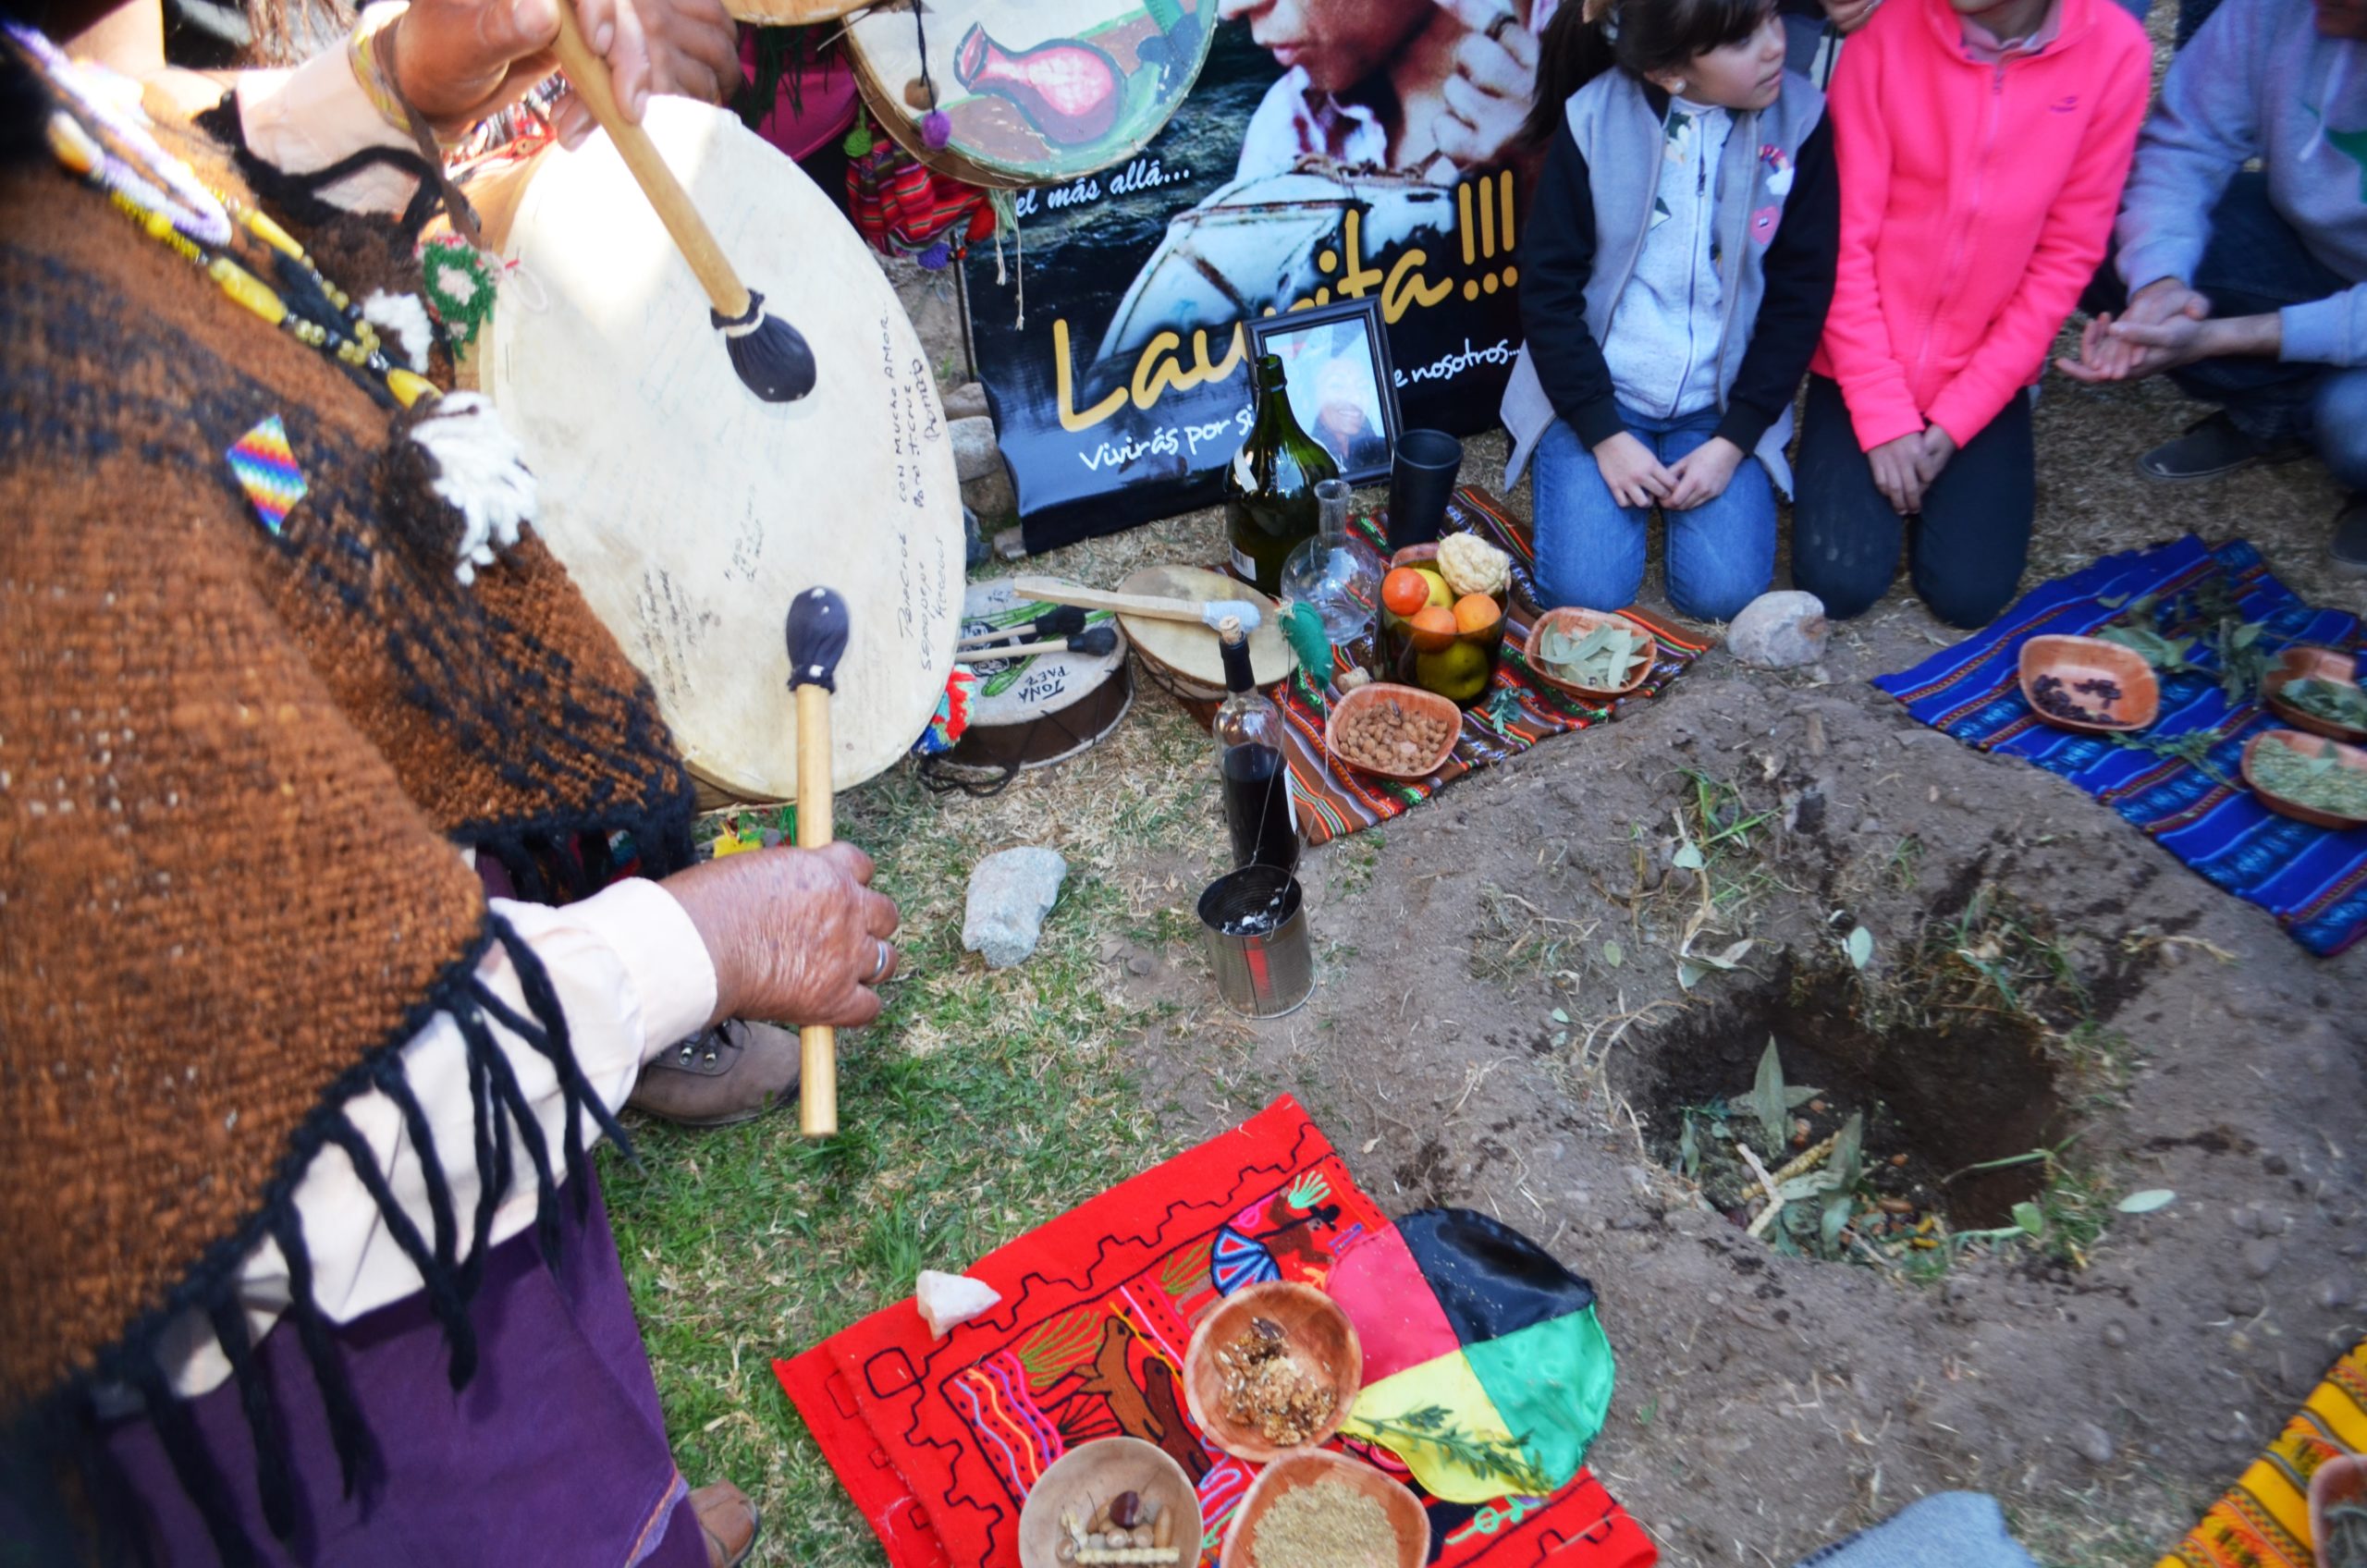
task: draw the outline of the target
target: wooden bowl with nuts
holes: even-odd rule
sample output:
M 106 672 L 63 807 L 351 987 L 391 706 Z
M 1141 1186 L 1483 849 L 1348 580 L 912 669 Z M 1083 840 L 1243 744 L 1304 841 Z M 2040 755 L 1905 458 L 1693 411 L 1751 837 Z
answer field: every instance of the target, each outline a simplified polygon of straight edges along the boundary
M 1360 1340 L 1343 1310 L 1324 1292 L 1306 1284 L 1278 1281 L 1246 1286 L 1228 1296 L 1201 1319 L 1186 1351 L 1184 1379 L 1186 1403 L 1195 1422 L 1209 1440 L 1237 1458 L 1262 1464 L 1291 1449 L 1319 1446 L 1337 1433 L 1361 1389 L 1363 1360 Z
M 1199 1561 L 1204 1521 L 1196 1491 L 1182 1466 L 1156 1444 L 1114 1435 L 1073 1447 L 1046 1470 L 1027 1494 L 1021 1514 L 1018 1541 L 1021 1568 L 1188 1568 Z
M 1417 781 L 1434 775 L 1450 758 L 1461 734 L 1462 712 L 1452 700 L 1419 688 L 1391 682 L 1372 682 L 1354 688 L 1333 702 L 1324 729 L 1327 752 L 1339 762 L 1391 778 Z

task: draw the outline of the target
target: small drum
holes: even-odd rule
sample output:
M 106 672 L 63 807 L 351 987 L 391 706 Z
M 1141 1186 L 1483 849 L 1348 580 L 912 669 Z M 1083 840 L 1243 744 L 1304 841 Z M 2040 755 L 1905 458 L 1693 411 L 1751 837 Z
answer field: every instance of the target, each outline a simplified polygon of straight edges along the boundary
M 906 6 L 873 7 L 852 23 L 846 44 L 865 102 L 899 145 L 934 170 L 968 184 L 1004 189 L 1056 184 L 1124 163 L 1142 151 L 1183 103 L 1208 55 L 1214 31 L 1216 0 L 932 0 L 922 11 Z M 924 43 L 929 80 L 950 132 L 942 147 L 929 148 L 922 131 L 929 104 L 922 90 Z
M 1161 566 L 1140 569 L 1120 582 L 1118 592 L 1197 602 L 1229 599 L 1250 601 L 1261 609 L 1260 625 L 1248 637 L 1253 680 L 1261 691 L 1287 679 L 1296 668 L 1296 657 L 1280 629 L 1280 605 L 1246 583 L 1216 571 L 1190 567 Z M 1220 701 L 1226 693 L 1220 643 L 1215 631 L 1197 624 L 1122 615 L 1119 620 L 1148 675 L 1158 684 L 1187 704 Z
M 791 598 L 816 583 L 836 588 L 848 602 L 852 634 L 833 705 L 833 787 L 848 789 L 895 764 L 931 720 L 951 673 L 964 576 L 962 509 L 951 447 L 928 360 L 882 270 L 831 202 L 791 162 L 723 110 L 672 97 L 652 98 L 645 127 L 748 285 L 811 344 L 819 379 L 814 393 L 793 403 L 761 402 L 738 379 L 691 272 L 607 137 L 492 168 L 470 182 L 490 244 L 524 273 L 480 337 L 467 371 L 498 406 L 540 482 L 539 532 L 645 676 L 694 776 L 733 797 L 759 802 L 794 798 L 797 756 L 783 622 Z
M 1001 783 L 1024 769 L 1048 766 L 1079 754 L 1114 729 L 1130 708 L 1134 689 L 1122 631 L 1112 652 L 1098 656 L 1073 651 L 968 665 L 977 682 L 972 692 L 968 726 L 950 753 L 925 765 L 928 771 L 968 783 Z M 974 584 L 966 591 L 961 633 L 966 637 L 1012 627 L 1023 636 L 1029 623 L 1051 606 L 1017 597 L 1007 580 Z M 1088 624 L 1108 624 L 1108 615 L 1089 616 Z

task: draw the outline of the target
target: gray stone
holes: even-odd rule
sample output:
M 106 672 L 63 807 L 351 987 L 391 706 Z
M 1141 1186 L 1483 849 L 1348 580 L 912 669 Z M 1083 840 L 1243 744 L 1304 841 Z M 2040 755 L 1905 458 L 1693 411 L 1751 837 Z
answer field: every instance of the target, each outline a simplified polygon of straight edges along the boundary
M 1027 555 L 1024 531 L 1021 527 L 1012 526 L 1000 530 L 993 537 L 991 543 L 996 558 L 1007 562 L 1015 562 L 1024 559 Z
M 999 459 L 983 477 L 963 482 L 960 487 L 963 502 L 987 522 L 1000 526 L 1015 520 L 1017 513 L 1015 486 L 1005 465 Z
M 1022 847 L 995 852 L 980 862 L 970 877 L 963 935 L 964 949 L 981 953 L 991 968 L 1007 968 L 1024 962 L 1036 948 L 1043 921 L 1056 901 L 1067 870 L 1065 859 L 1055 851 L 1038 847 Z
M 2352 1292 L 2350 1283 L 2343 1279 L 2328 1279 L 2318 1287 L 2315 1299 L 2322 1307 L 2329 1311 L 2340 1309 L 2350 1302 Z
M 988 404 L 982 386 L 976 382 L 967 382 L 945 393 L 942 401 L 945 414 L 949 421 L 983 416 L 988 414 Z
M 2074 1448 L 2092 1464 L 2101 1467 L 2110 1464 L 2116 1452 L 2116 1446 L 2110 1435 L 2093 1422 L 2080 1420 L 2071 1427 L 2069 1436 Z
M 951 444 L 959 478 L 964 482 L 985 478 L 1001 465 L 992 420 L 982 415 L 950 420 L 946 429 Z
M 1812 664 L 1823 655 L 1830 629 L 1821 602 L 1813 594 L 1793 589 L 1762 594 L 1743 608 L 1730 624 L 1727 636 L 1728 650 L 1741 662 L 1767 668 L 1786 669 Z
M 2102 1332 L 2103 1342 L 2109 1347 L 2116 1350 L 2124 1348 L 2128 1342 L 2128 1336 L 2125 1328 L 2116 1321 L 2105 1325 Z
M 2254 1280 L 2263 1279 L 2273 1272 L 2277 1265 L 2279 1250 L 2276 1243 L 2263 1239 L 2258 1239 L 2245 1244 L 2241 1255 L 2246 1275 Z
M 990 549 L 982 531 L 977 513 L 965 504 L 963 510 L 966 569 L 974 570 L 987 563 L 990 557 Z

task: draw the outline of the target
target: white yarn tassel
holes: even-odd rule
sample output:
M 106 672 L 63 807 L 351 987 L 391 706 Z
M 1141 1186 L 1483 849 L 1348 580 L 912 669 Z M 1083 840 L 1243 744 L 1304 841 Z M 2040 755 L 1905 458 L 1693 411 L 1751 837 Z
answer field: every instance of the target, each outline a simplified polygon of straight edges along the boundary
M 381 331 L 383 340 L 395 348 L 407 366 L 416 374 L 425 374 L 433 334 L 427 312 L 417 295 L 393 294 L 375 290 L 362 301 L 362 316 Z
M 478 393 L 454 392 L 438 398 L 430 413 L 413 425 L 410 434 L 434 459 L 439 473 L 431 485 L 436 495 L 461 513 L 464 521 L 456 576 L 464 585 L 473 582 L 477 567 L 493 565 L 500 552 L 514 545 L 537 514 L 536 484 L 520 448 L 487 399 Z

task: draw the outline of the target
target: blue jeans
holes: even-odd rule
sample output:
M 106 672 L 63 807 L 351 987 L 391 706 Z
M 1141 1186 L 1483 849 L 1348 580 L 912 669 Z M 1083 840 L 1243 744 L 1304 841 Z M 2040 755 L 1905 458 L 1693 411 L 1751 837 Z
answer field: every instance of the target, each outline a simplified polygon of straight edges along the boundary
M 2170 372 L 2170 378 L 2189 398 L 2221 408 L 2235 427 L 2263 445 L 2299 440 L 2311 444 L 2337 482 L 2352 491 L 2367 490 L 2367 370 L 2248 356 L 2200 361 Z M 2212 215 L 2212 235 L 2192 283 L 2221 317 L 2264 314 L 2344 291 L 2351 283 L 2320 263 L 2271 202 L 2265 174 L 2249 170 L 2234 177 Z M 2126 295 L 2110 265 L 2082 304 L 2091 311 L 2124 309 Z
M 1645 576 L 1650 508 L 1624 507 L 1613 498 L 1592 453 L 1566 423 L 1557 420 L 1542 436 L 1534 459 L 1536 581 L 1548 607 L 1573 606 L 1606 611 L 1623 609 L 1635 601 Z M 1772 584 L 1778 520 L 1772 486 L 1762 464 L 1747 453 L 1723 494 L 1689 510 L 1667 512 L 1667 596 L 1672 606 L 1684 616 L 1702 621 L 1726 621 Z M 1723 417 L 1717 409 L 1666 421 L 1647 418 L 1622 405 L 1619 412 L 1627 430 L 1667 466 L 1707 443 Z

